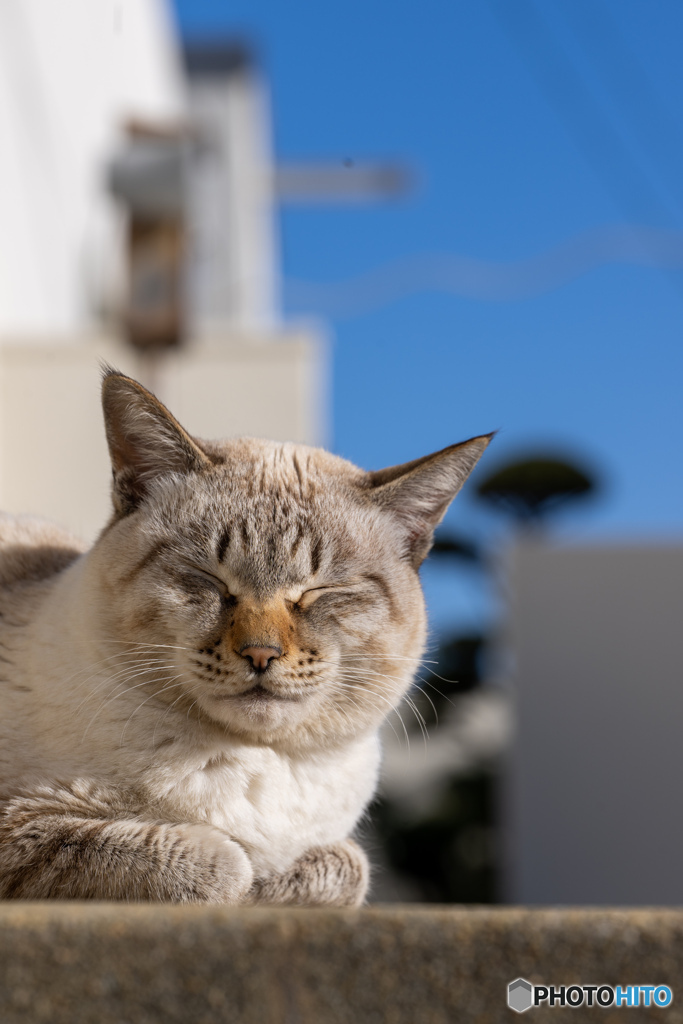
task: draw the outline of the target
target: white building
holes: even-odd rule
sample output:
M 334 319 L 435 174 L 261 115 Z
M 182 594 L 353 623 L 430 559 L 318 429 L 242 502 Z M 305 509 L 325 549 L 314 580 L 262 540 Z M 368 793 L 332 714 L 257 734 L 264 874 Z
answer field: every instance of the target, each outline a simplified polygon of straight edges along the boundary
M 110 473 L 99 408 L 99 362 L 104 359 L 152 387 L 192 433 L 205 437 L 250 434 L 315 443 L 324 442 L 326 397 L 324 345 L 310 330 L 287 330 L 281 325 L 267 98 L 264 83 L 246 57 L 235 65 L 230 47 L 191 57 L 189 78 L 163 0 L 7 0 L 0 10 L 0 430 L 0 507 L 9 512 L 41 514 L 61 522 L 85 537 L 93 537 L 108 515 Z M 188 135 L 196 151 L 184 185 L 189 330 L 183 347 L 154 355 L 134 351 L 121 340 L 125 306 L 126 218 L 108 189 L 112 160 L 126 142 L 125 124 L 132 121 Z

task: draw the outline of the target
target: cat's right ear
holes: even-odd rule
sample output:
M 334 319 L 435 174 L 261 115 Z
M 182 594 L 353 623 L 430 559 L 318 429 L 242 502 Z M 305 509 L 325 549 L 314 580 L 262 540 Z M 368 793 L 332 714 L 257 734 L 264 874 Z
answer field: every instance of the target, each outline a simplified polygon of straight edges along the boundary
M 448 508 L 486 448 L 494 435 L 488 434 L 475 437 L 414 461 L 366 474 L 366 485 L 373 500 L 392 515 L 403 530 L 406 555 L 417 569 L 432 547 L 434 529 L 441 521 Z
M 113 469 L 113 500 L 116 511 L 123 516 L 134 510 L 147 493 L 151 482 L 164 475 L 202 470 L 213 465 L 209 458 L 156 397 L 136 381 L 114 370 L 106 368 L 102 386 L 102 399 L 106 433 Z

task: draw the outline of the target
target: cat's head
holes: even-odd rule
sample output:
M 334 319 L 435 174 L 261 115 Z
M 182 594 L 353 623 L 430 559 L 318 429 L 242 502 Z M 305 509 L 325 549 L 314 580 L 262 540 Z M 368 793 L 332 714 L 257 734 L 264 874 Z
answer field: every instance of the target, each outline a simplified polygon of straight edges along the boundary
M 417 569 L 431 546 L 433 530 L 490 440 L 490 435 L 475 438 L 405 465 L 368 473 L 321 449 L 248 438 L 209 443 L 192 438 L 154 396 L 136 382 L 113 371 L 104 376 L 103 399 L 107 436 L 113 465 L 114 516 L 93 550 L 101 601 L 112 641 L 128 643 L 162 702 L 253 741 L 328 743 L 375 728 L 407 691 L 422 654 L 425 637 L 425 610 Z

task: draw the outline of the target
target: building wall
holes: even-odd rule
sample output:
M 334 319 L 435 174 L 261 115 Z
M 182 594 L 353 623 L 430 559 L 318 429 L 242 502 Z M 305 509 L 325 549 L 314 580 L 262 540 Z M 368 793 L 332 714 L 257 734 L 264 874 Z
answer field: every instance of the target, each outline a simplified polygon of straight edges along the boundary
M 5 0 L 0 6 L 0 165 L 2 172 L 0 207 L 0 335 L 48 335 L 55 341 L 89 330 L 103 308 L 116 305 L 122 276 L 120 215 L 106 188 L 107 165 L 122 141 L 124 122 L 132 117 L 165 124 L 186 118 L 185 85 L 173 27 L 165 0 Z
M 309 332 L 280 332 L 276 335 L 214 338 L 151 362 L 111 337 L 66 344 L 5 344 L 0 347 L 0 508 L 7 513 L 39 515 L 57 521 L 85 539 L 94 538 L 109 516 L 110 468 L 100 407 L 100 367 L 103 360 L 151 387 L 191 434 L 201 437 L 256 436 L 314 444 L 326 443 L 327 377 L 325 349 L 321 339 Z
M 683 904 L 683 816 L 679 809 L 683 761 L 683 546 L 552 547 L 541 543 L 519 545 L 512 554 L 510 570 L 510 642 L 515 663 L 517 723 L 504 806 L 507 829 L 507 897 L 511 902 L 577 904 Z

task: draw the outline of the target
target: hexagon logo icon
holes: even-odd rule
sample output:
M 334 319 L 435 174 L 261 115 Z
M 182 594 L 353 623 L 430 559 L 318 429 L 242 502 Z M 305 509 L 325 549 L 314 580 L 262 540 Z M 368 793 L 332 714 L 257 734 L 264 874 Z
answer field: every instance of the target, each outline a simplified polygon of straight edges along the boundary
M 533 992 L 532 985 L 523 978 L 519 978 L 508 985 L 508 1006 L 515 1011 L 521 1013 L 531 1008 L 533 1001 Z

